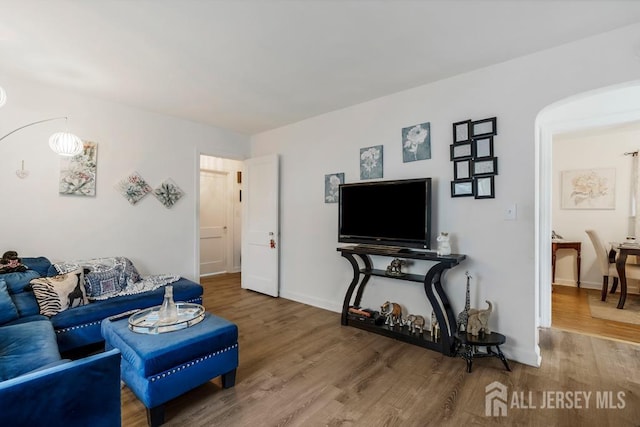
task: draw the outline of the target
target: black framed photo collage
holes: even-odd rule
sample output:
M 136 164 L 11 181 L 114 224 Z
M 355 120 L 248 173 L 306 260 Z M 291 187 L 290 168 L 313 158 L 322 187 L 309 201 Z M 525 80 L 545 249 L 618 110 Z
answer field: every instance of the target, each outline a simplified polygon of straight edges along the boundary
M 451 197 L 473 197 L 477 199 L 495 198 L 495 177 L 498 173 L 498 159 L 494 154 L 494 138 L 497 134 L 497 121 L 495 117 L 475 121 L 469 120 L 453 123 L 453 142 L 450 146 L 450 158 L 453 163 L 454 178 L 451 182 Z

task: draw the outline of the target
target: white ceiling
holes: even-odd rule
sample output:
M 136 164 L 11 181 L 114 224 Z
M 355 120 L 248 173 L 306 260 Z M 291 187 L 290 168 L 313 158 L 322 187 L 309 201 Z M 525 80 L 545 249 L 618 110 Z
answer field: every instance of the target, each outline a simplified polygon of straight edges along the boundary
M 284 1 L 266 0 L 85 0 L 0 0 L 0 73 L 35 80 L 72 91 L 249 134 L 264 131 L 328 112 L 634 23 L 640 22 L 640 1 L 565 1 L 477 0 L 473 1 L 313 0 Z

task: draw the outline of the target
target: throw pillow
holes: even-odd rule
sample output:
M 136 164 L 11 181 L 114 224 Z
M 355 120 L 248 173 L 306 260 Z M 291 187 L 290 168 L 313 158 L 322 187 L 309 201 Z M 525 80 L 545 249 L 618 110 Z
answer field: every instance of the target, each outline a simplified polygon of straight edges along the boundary
M 124 281 L 123 288 L 127 286 L 128 284 L 137 282 L 142 279 L 139 273 L 136 268 L 128 258 L 122 257 L 117 258 L 123 261 L 125 267 L 124 270 Z
M 81 268 L 72 272 L 60 275 L 35 279 L 30 282 L 39 307 L 41 314 L 50 317 L 58 313 L 67 309 L 87 304 L 88 300 L 85 291 L 83 272 Z
M 3 324 L 19 317 L 17 309 L 8 291 L 6 281 L 0 278 L 0 324 Z
M 89 299 L 105 299 L 116 295 L 130 285 L 141 280 L 141 276 L 131 261 L 124 257 L 111 257 L 107 258 L 96 258 L 87 260 L 69 261 L 53 264 L 54 267 L 60 275 L 76 269 L 83 267 L 85 268 L 85 283 L 87 295 Z
M 123 270 L 121 266 L 117 266 L 104 271 L 93 271 L 86 274 L 85 279 L 85 286 L 87 293 L 89 299 L 110 297 L 119 293 L 122 289 L 120 282 L 120 278 Z

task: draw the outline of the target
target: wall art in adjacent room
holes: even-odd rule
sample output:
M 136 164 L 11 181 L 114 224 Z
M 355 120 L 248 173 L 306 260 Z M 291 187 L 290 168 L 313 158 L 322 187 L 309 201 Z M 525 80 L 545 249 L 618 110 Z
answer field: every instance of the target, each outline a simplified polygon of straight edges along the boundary
M 344 183 L 345 176 L 344 173 L 325 174 L 324 187 L 325 185 L 324 196 L 325 203 L 337 203 L 339 200 L 339 185 Z
M 377 146 L 369 147 L 360 149 L 360 179 L 378 179 L 383 177 L 383 148 L 382 144 Z
M 431 159 L 430 123 L 426 122 L 418 125 L 402 128 L 402 135 L 403 162 L 411 162 L 419 160 Z
M 97 154 L 97 144 L 93 142 L 83 142 L 83 152 L 73 157 L 61 157 L 61 166 L 59 184 L 59 194 L 67 195 L 88 196 L 96 196 L 96 190 Z
M 598 169 L 590 169 L 562 171 L 561 206 L 562 209 L 615 209 L 615 168 L 600 168 Z
M 137 203 L 148 194 L 153 191 L 150 185 L 136 172 L 134 172 L 117 184 L 115 189 L 133 205 Z

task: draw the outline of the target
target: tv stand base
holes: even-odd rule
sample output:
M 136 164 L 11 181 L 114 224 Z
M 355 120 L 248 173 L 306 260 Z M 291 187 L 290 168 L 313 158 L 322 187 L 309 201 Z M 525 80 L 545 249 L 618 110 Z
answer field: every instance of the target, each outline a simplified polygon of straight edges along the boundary
M 454 254 L 439 258 L 435 253 L 401 252 L 385 247 L 384 249 L 367 246 L 351 246 L 336 249 L 347 259 L 353 268 L 353 278 L 348 288 L 344 299 L 341 320 L 341 325 L 352 326 L 437 351 L 449 356 L 456 356 L 456 319 L 446 294 L 442 286 L 441 279 L 446 270 L 455 266 L 465 259 L 465 255 Z M 399 326 L 377 325 L 349 313 L 349 307 L 359 307 L 367 283 L 372 276 L 385 277 L 396 280 L 402 280 L 423 283 L 426 296 L 432 307 L 441 331 L 441 337 L 433 338 L 427 334 L 414 335 L 408 332 L 406 327 Z M 396 257 L 400 255 L 405 258 L 435 262 L 428 270 L 425 275 L 409 274 L 398 276 L 388 276 L 384 270 L 374 270 L 370 255 Z M 355 298 L 352 305 L 351 301 L 355 291 Z

